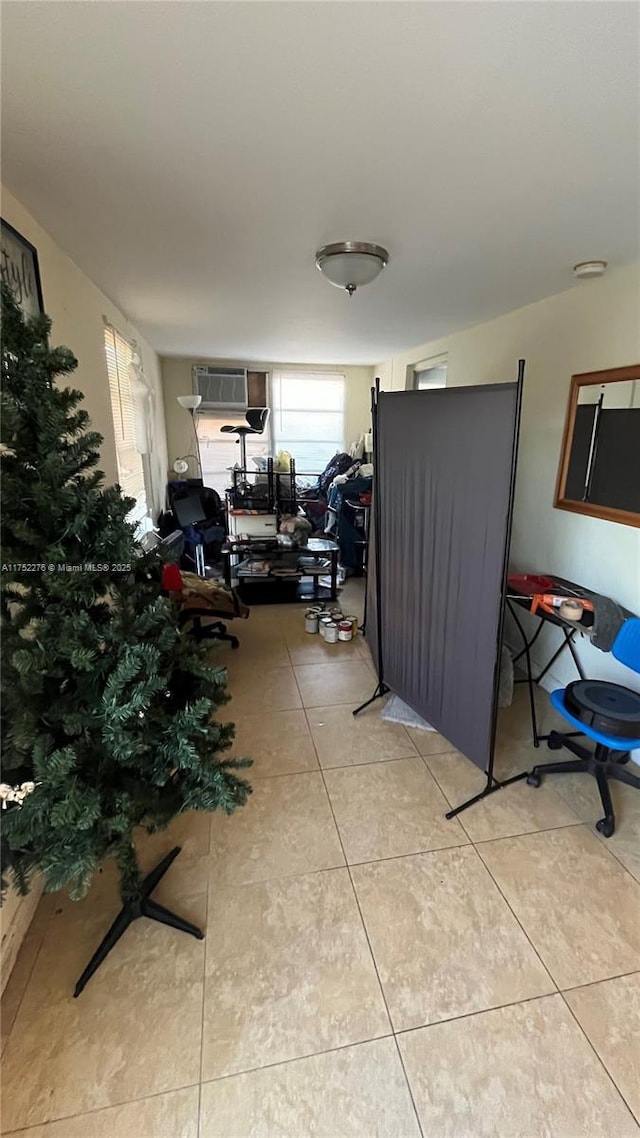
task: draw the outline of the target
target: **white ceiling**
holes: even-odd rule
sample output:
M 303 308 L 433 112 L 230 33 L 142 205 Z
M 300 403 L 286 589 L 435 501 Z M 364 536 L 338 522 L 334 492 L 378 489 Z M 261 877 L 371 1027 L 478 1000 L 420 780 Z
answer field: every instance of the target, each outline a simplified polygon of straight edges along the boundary
M 638 5 L 625 2 L 484 3 L 322 2 L 14 2 L 3 3 L 3 180 L 79 265 L 115 301 L 161 353 L 304 362 L 374 363 L 406 348 L 570 287 L 572 264 L 591 257 L 626 262 L 638 253 Z M 352 298 L 328 285 L 313 266 L 316 247 L 342 239 L 372 240 L 388 247 L 392 260 L 380 278 Z

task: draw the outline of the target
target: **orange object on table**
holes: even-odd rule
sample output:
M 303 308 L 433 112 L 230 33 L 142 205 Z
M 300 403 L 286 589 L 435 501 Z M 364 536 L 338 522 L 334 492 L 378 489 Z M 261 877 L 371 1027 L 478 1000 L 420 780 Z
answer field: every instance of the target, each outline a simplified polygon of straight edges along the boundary
M 538 608 L 542 608 L 548 613 L 552 615 L 559 615 L 555 612 L 560 606 L 565 601 L 577 604 L 584 610 L 593 612 L 593 606 L 592 602 L 586 599 L 555 594 L 533 594 L 530 612 L 535 613 Z

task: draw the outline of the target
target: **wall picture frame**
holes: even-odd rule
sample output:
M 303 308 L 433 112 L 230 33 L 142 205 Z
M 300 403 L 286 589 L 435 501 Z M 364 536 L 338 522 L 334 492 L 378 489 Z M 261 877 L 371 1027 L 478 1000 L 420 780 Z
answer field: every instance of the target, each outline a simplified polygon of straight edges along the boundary
M 554 499 L 555 508 L 640 528 L 640 364 L 572 375 Z
M 27 316 L 38 316 L 44 314 L 44 306 L 37 250 L 29 241 L 4 219 L 0 217 L 0 278 L 8 285 L 21 309 Z

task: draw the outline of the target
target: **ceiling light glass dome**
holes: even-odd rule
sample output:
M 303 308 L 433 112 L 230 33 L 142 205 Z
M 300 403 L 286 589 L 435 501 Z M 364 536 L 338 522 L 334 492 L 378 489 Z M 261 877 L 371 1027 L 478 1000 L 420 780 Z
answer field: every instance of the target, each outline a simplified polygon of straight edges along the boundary
M 379 245 L 362 242 L 338 242 L 323 247 L 316 253 L 316 267 L 320 270 L 330 283 L 337 287 L 344 289 L 351 295 L 360 287 L 373 281 L 389 261 L 388 251 Z

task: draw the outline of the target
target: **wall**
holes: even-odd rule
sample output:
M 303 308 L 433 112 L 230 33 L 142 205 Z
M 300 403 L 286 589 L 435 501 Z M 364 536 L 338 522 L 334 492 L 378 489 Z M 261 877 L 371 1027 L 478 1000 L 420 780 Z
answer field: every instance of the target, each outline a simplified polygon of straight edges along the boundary
M 135 339 L 141 352 L 144 372 L 154 392 L 154 449 L 150 456 L 150 493 L 152 510 L 155 517 L 164 504 L 167 458 L 160 363 L 157 354 L 120 311 L 55 243 L 13 196 L 2 189 L 2 217 L 34 245 L 38 254 L 45 310 L 53 321 L 52 338 L 54 343 L 69 347 L 78 359 L 78 367 L 68 381 L 85 395 L 84 406 L 91 416 L 92 426 L 105 437 L 101 449 L 101 467 L 105 473 L 107 484 L 117 481 L 116 457 L 104 345 L 104 316 L 127 338 Z
M 242 361 L 164 357 L 161 361 L 164 394 L 168 452 L 170 465 L 179 456 L 189 452 L 193 449 L 193 436 L 189 415 L 176 403 L 176 397 L 193 391 L 192 370 L 194 364 L 213 365 L 246 366 Z M 276 364 L 251 361 L 250 370 L 271 372 L 275 369 L 289 367 L 298 371 L 339 371 L 345 375 L 346 383 L 345 414 L 345 434 L 347 447 L 370 428 L 370 395 L 374 371 L 371 367 L 318 365 Z
M 526 369 L 514 515 L 511 562 L 517 570 L 549 570 L 604 593 L 640 614 L 640 531 L 632 527 L 554 509 L 553 498 L 570 378 L 575 373 L 635 364 L 640 360 L 640 273 L 637 265 L 609 271 L 603 279 L 579 283 L 569 290 L 485 323 L 405 352 L 374 369 L 386 389 L 404 389 L 409 365 L 444 352 L 448 352 L 448 386 L 515 380 L 518 357 L 526 358 Z M 587 674 L 633 685 L 633 673 L 581 638 L 577 649 Z M 577 677 L 567 652 L 554 667 L 549 686 L 559 686 Z M 538 661 L 558 638 L 555 630 L 545 630 L 546 645 L 539 640 Z
M 104 315 L 126 337 L 138 341 L 145 374 L 154 391 L 154 450 L 150 456 L 151 502 L 154 515 L 163 507 L 167 467 L 164 411 L 159 360 L 155 352 L 123 315 L 93 283 L 64 253 L 13 196 L 2 189 L 2 217 L 37 248 L 45 309 L 53 321 L 52 342 L 70 347 L 77 357 L 79 366 L 68 382 L 82 391 L 85 396 L 84 405 L 91 416 L 92 426 L 104 436 L 101 452 L 101 465 L 108 484 L 117 481 L 115 448 L 104 346 Z M 2 944 L 1 953 L 2 987 L 5 985 L 36 906 L 41 887 L 35 886 L 25 899 L 10 893 L 2 909 Z

